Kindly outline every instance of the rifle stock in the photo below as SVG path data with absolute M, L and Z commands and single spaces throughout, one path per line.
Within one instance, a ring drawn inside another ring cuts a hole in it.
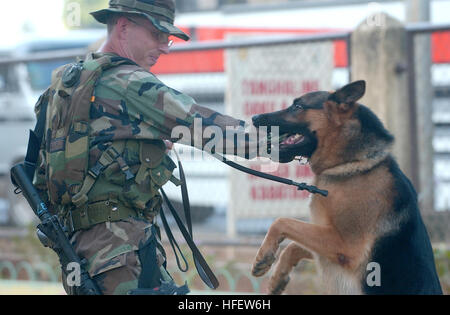
M 14 166 L 11 170 L 11 180 L 14 185 L 20 189 L 30 206 L 41 222 L 38 226 L 38 235 L 40 240 L 44 246 L 52 248 L 58 255 L 63 270 L 67 270 L 66 268 L 69 263 L 77 263 L 80 267 L 80 285 L 76 289 L 77 293 L 84 295 L 98 295 L 102 294 L 95 282 L 91 279 L 84 267 L 85 263 L 76 253 L 71 244 L 58 217 L 49 212 L 47 206 L 32 183 L 30 176 L 30 172 L 27 172 L 31 166 L 27 166 L 25 162 Z

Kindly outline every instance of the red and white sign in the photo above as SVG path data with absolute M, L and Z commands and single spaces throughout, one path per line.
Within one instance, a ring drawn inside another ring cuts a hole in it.
M 319 90 L 331 90 L 332 74 L 334 67 L 334 45 L 332 41 L 317 43 L 306 43 L 237 49 L 228 50 L 225 56 L 226 64 L 225 68 L 228 80 L 226 98 L 227 113 L 232 116 L 250 122 L 253 115 L 275 111 L 289 107 L 294 99 L 308 92 Z M 302 191 L 297 191 L 295 187 L 282 184 L 232 170 L 230 178 L 229 233 L 234 234 L 233 222 L 240 218 L 273 218 L 282 216 L 299 217 L 308 216 L 309 193 Z M 288 164 L 275 164 L 268 159 L 258 161 L 240 162 L 251 168 L 264 171 L 271 169 L 271 174 L 301 182 L 312 182 L 313 174 L 308 166 L 295 161 Z

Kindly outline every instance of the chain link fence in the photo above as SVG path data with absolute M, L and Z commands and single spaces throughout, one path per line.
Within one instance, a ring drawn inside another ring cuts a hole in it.
M 419 25 L 408 29 L 411 44 L 410 57 L 413 66 L 410 72 L 410 84 L 411 106 L 415 109 L 417 163 L 419 167 L 418 172 L 421 178 L 419 185 L 419 201 L 424 199 L 426 194 L 430 194 L 433 199 L 434 211 L 427 211 L 422 209 L 423 215 L 432 239 L 437 242 L 448 242 L 450 238 L 450 115 L 450 26 L 436 27 L 423 26 Z M 429 156 L 422 153 L 427 146 L 431 147 Z

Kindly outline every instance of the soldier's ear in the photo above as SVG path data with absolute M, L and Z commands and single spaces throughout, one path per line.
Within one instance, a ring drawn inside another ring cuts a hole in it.
M 330 95 L 329 100 L 333 101 L 339 104 L 343 104 L 342 103 L 351 105 L 351 104 L 356 102 L 364 96 L 366 89 L 366 83 L 363 79 L 359 81 L 356 81 L 345 86 Z
M 127 34 L 129 26 L 132 24 L 126 17 L 122 16 L 118 18 L 114 27 L 114 31 L 116 32 L 119 39 L 123 39 L 127 37 Z

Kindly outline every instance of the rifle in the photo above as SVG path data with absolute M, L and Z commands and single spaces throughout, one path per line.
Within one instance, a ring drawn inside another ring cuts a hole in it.
M 73 248 L 57 215 L 52 215 L 34 187 L 26 171 L 27 167 L 23 162 L 14 166 L 11 170 L 11 180 L 16 187 L 16 193 L 20 190 L 28 202 L 34 212 L 38 217 L 41 223 L 37 227 L 37 236 L 43 245 L 54 250 L 58 256 L 64 271 L 69 263 L 74 263 L 80 265 L 80 285 L 77 289 L 77 293 L 85 295 L 98 295 L 102 294 L 100 290 L 85 269 L 86 259 L 80 259 Z
M 32 183 L 38 158 L 40 145 L 43 138 L 48 101 L 46 97 L 48 90 L 38 99 L 42 106 L 34 131 L 30 130 L 27 152 L 24 162 L 16 165 L 10 171 L 12 184 L 16 187 L 15 192 L 17 194 L 22 193 L 41 222 L 37 227 L 37 235 L 44 247 L 48 247 L 54 250 L 58 256 L 63 270 L 67 271 L 68 264 L 76 264 L 80 271 L 79 283 L 77 283 L 76 293 L 86 295 L 100 295 L 102 293 L 85 268 L 87 261 L 79 257 L 76 253 L 70 242 L 63 226 L 57 215 L 52 215 L 36 189 Z

